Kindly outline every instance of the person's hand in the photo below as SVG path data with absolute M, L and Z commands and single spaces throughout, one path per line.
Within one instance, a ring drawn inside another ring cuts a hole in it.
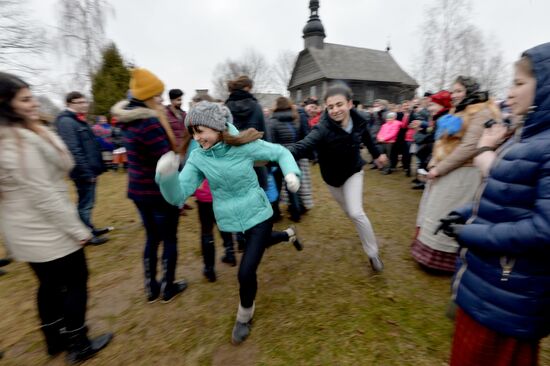
M 298 177 L 293 173 L 289 173 L 284 177 L 287 188 L 290 192 L 295 193 L 299 190 L 300 186 L 300 182 Z
M 387 155 L 385 154 L 381 154 L 374 162 L 379 169 L 380 169 L 387 165 L 388 161 Z
M 483 134 L 479 140 L 477 146 L 478 148 L 486 146 L 494 149 L 500 145 L 506 136 L 508 134 L 509 130 L 507 126 L 501 123 L 494 123 L 491 127 L 484 130 Z
M 458 238 L 460 234 L 461 231 L 465 225 L 463 224 L 450 224 L 444 228 L 443 229 L 443 233 L 448 236 L 452 238 Z
M 79 243 L 81 246 L 85 246 L 88 242 L 88 241 L 92 239 L 93 236 L 90 233 L 90 236 L 86 238 L 79 241 Z
M 435 168 L 430 169 L 427 176 L 428 179 L 434 179 L 438 177 L 439 176 L 439 172 L 438 172 L 437 168 L 433 167 Z
M 157 173 L 162 176 L 167 176 L 178 172 L 178 170 L 180 163 L 180 157 L 172 151 L 170 151 L 161 156 L 157 163 L 156 170 Z
M 452 236 L 446 233 L 451 231 L 449 228 L 450 226 L 455 225 L 464 226 L 465 222 L 466 222 L 464 218 L 462 216 L 455 212 L 451 212 L 445 217 L 441 219 L 440 220 L 441 223 L 435 231 L 433 235 L 437 235 L 438 232 L 442 230 L 446 235 L 450 236 Z M 453 230 L 452 230 L 453 233 L 455 231 Z

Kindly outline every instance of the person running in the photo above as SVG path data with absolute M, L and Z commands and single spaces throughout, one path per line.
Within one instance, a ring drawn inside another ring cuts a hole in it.
M 188 129 L 200 146 L 191 153 L 182 171 L 178 173 L 180 159 L 175 153 L 167 153 L 158 160 L 156 178 L 165 199 L 173 205 L 181 206 L 203 181 L 207 177 L 212 192 L 214 212 L 219 229 L 226 232 L 243 232 L 246 242 L 238 273 L 240 300 L 235 324 L 232 333 L 232 343 L 239 344 L 250 335 L 251 321 L 254 314 L 257 285 L 256 272 L 266 248 L 281 241 L 291 241 L 298 250 L 302 249 L 293 226 L 281 232 L 272 231 L 272 209 L 264 190 L 260 188 L 256 175 L 253 169 L 254 161 L 276 161 L 282 169 L 288 188 L 295 193 L 299 188 L 299 179 L 300 171 L 293 157 L 284 147 L 261 140 L 263 134 L 252 128 L 239 133 L 228 121 L 226 112 L 220 105 L 203 100 L 190 110 L 185 122 Z
M 322 177 L 327 184 L 332 195 L 355 225 L 358 232 L 364 250 L 369 258 L 373 270 L 379 272 L 383 270 L 383 263 L 379 257 L 378 248 L 374 232 L 371 224 L 363 209 L 363 167 L 365 163 L 360 154 L 360 144 L 364 144 L 372 156 L 377 166 L 381 169 L 387 162 L 387 156 L 379 152 L 369 132 L 366 120 L 353 108 L 352 95 L 351 89 L 342 84 L 336 84 L 329 87 L 324 97 L 326 109 L 319 122 L 303 140 L 288 146 L 294 157 L 298 159 L 309 155 L 312 151 L 316 150 Z
M 9 253 L 17 260 L 28 263 L 38 279 L 37 305 L 48 354 L 53 355 L 68 351 L 66 358 L 69 363 L 77 363 L 93 356 L 109 343 L 114 335 L 107 333 L 93 339 L 88 338 L 86 323 L 88 269 L 83 246 L 93 237 L 92 230 L 79 219 L 77 210 L 70 200 L 65 178 L 74 166 L 74 161 L 67 147 L 57 135 L 42 125 L 38 112 L 38 104 L 27 83 L 14 75 L 0 72 L 0 137 L 2 149 L 0 155 L 0 230 Z

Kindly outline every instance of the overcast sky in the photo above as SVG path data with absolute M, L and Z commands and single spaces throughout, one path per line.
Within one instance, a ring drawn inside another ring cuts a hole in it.
M 186 102 L 194 93 L 195 89 L 212 88 L 212 74 L 216 65 L 228 58 L 237 58 L 248 48 L 254 48 L 272 62 L 282 50 L 300 51 L 303 47 L 302 30 L 309 16 L 308 0 L 299 0 L 110 0 L 116 14 L 108 20 L 107 36 L 116 43 L 124 57 L 156 73 L 165 83 L 167 88 L 182 88 L 186 93 Z M 411 71 L 420 45 L 419 39 L 420 25 L 426 17 L 426 6 L 438 0 L 321 0 L 319 14 L 324 25 L 327 37 L 326 42 L 383 50 L 390 40 L 394 58 L 406 71 Z M 472 22 L 500 44 L 507 62 L 513 62 L 523 50 L 550 40 L 550 0 L 473 0 Z M 56 0 L 30 0 L 33 16 L 48 24 L 54 24 L 56 20 L 55 9 Z

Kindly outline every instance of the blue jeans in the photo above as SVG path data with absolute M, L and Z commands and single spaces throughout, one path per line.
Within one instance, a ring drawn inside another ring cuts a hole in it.
M 152 202 L 142 202 L 134 201 L 141 216 L 146 233 L 146 241 L 143 255 L 145 280 L 145 288 L 148 295 L 155 294 L 170 288 L 174 284 L 176 266 L 178 254 L 177 245 L 177 230 L 179 221 L 180 209 L 171 205 L 164 201 Z M 158 248 L 161 241 L 163 242 L 163 253 L 162 257 L 163 273 L 162 281 L 160 285 L 156 278 L 157 270 Z
M 96 182 L 93 182 L 85 180 L 74 180 L 75 185 L 77 189 L 78 195 L 78 211 L 81 221 L 87 226 L 92 229 L 95 229 L 91 221 L 92 210 L 94 206 L 95 200 Z

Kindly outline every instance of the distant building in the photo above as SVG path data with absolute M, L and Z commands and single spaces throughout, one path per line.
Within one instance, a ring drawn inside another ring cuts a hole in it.
M 253 94 L 258 101 L 258 102 L 262 107 L 263 108 L 273 108 L 274 105 L 277 98 L 281 97 L 282 95 L 278 93 L 255 93 Z
M 298 103 L 308 96 L 314 96 L 321 98 L 328 85 L 334 81 L 343 81 L 352 88 L 354 95 L 354 102 L 369 105 L 376 99 L 385 99 L 396 102 L 412 98 L 418 85 L 414 79 L 410 76 L 399 66 L 390 53 L 389 47 L 384 51 L 335 44 L 325 43 L 325 31 L 318 14 L 319 0 L 311 0 L 309 6 L 311 13 L 309 20 L 303 30 L 304 48 L 299 54 L 288 86 L 291 98 Z

